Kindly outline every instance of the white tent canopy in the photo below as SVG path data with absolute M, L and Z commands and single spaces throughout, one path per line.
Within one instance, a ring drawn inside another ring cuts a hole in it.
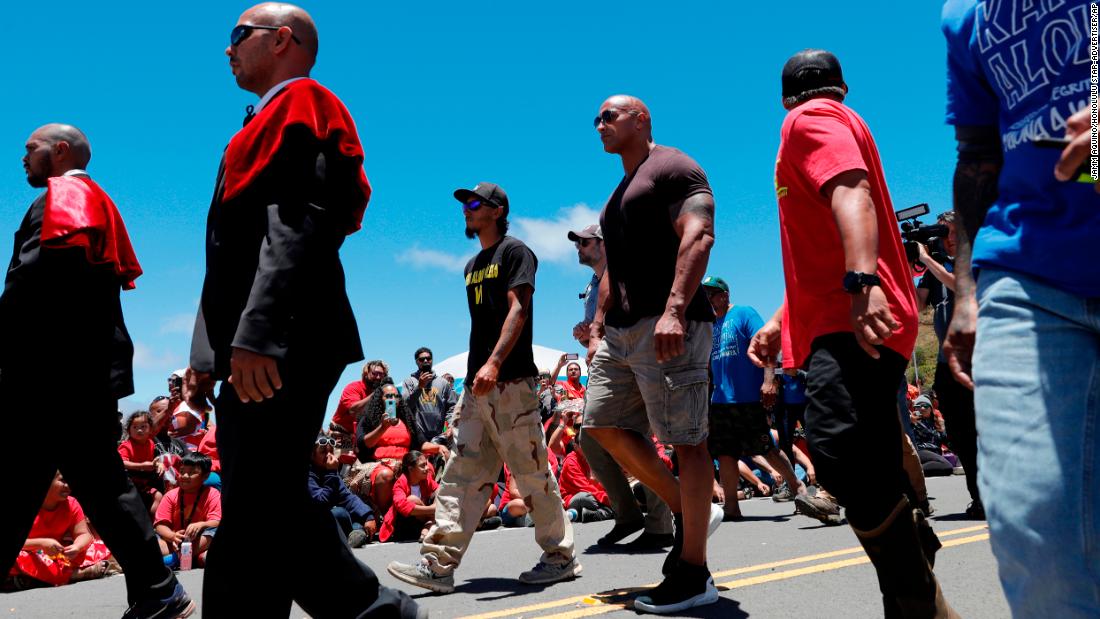
M 449 373 L 458 381 L 465 378 L 469 351 L 453 356 L 433 365 L 433 371 L 438 375 Z M 557 364 L 564 351 L 538 345 L 532 345 L 535 364 L 541 371 L 551 372 Z M 576 362 L 581 366 L 581 376 L 587 376 L 588 370 L 583 354 Z M 564 378 L 564 374 L 560 374 L 560 378 Z M 564 366 L 560 372 L 564 372 Z

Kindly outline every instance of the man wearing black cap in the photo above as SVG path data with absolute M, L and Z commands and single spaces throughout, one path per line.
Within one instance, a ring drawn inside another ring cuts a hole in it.
M 714 198 L 705 174 L 697 163 L 677 149 L 654 144 L 649 109 L 636 97 L 618 94 L 605 100 L 594 122 L 605 151 L 620 156 L 625 174 L 600 214 L 609 267 L 601 283 L 596 315 L 591 328 L 589 348 L 590 369 L 584 427 L 623 467 L 662 497 L 673 511 L 676 527 L 673 545 L 662 569 L 666 576 L 661 585 L 635 599 L 635 609 L 645 612 L 671 613 L 718 601 L 718 594 L 706 563 L 706 539 L 722 521 L 721 509 L 710 504 L 714 469 L 707 449 L 707 372 L 714 315 L 700 288 L 714 240 Z M 679 462 L 679 479 L 675 478 L 656 455 L 651 438 L 638 432 L 638 427 L 651 427 L 660 441 L 674 446 Z
M 915 292 L 875 142 L 865 122 L 842 102 L 848 91 L 837 58 L 824 50 L 805 50 L 791 57 L 782 70 L 782 103 L 789 111 L 783 123 L 775 173 L 786 283 L 786 302 L 753 338 L 748 355 L 759 365 L 773 365 L 781 343 L 783 358 L 797 367 L 807 367 L 807 436 L 818 479 L 835 495 L 875 567 L 887 617 L 953 617 L 930 567 L 939 543 L 919 510 L 902 466 L 895 396 L 917 336 Z
M 479 239 L 482 249 L 465 267 L 465 280 L 471 324 L 467 372 L 464 391 L 453 415 L 455 450 L 443 474 L 436 498 L 435 522 L 421 544 L 422 559 L 414 565 L 391 562 L 387 570 L 399 580 L 444 594 L 454 590 L 454 573 L 466 551 L 503 464 L 507 465 L 522 495 L 530 502 L 536 538 L 544 553 L 534 568 L 521 574 L 518 580 L 528 584 L 546 584 L 575 577 L 582 571 L 575 558 L 571 524 L 565 517 L 557 481 L 549 470 L 545 437 L 539 415 L 532 345 L 533 298 L 537 258 L 523 242 L 507 235 L 509 204 L 505 191 L 493 183 L 480 183 L 471 190 L 457 189 L 453 196 L 462 203 L 467 237 Z
M 644 550 L 667 547 L 673 542 L 673 527 L 672 516 L 667 504 L 649 488 L 642 484 L 647 510 L 643 513 L 620 466 L 601 445 L 582 429 L 578 439 L 585 456 L 594 474 L 606 490 L 613 510 L 616 524 L 607 534 L 597 540 L 599 547 L 613 548 L 622 540 L 642 530 L 642 534 L 626 545 L 629 549 Z M 607 263 L 603 245 L 603 234 L 599 225 L 594 224 L 577 231 L 570 231 L 567 236 L 576 245 L 579 262 L 592 268 L 594 274 L 583 295 L 585 302 L 585 319 L 574 327 L 574 336 L 583 346 L 588 347 L 590 326 L 595 316 L 600 282 L 605 272 Z M 653 433 L 647 422 L 644 427 L 634 429 L 642 435 L 649 436 Z

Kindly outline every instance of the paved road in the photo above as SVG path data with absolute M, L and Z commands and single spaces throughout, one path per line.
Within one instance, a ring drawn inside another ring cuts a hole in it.
M 882 616 L 875 576 L 849 527 L 824 527 L 802 516 L 791 516 L 792 504 L 755 499 L 741 503 L 746 522 L 724 523 L 711 539 L 710 566 L 721 591 L 721 602 L 685 615 L 695 617 L 813 618 L 820 619 Z M 478 533 L 456 578 L 457 592 L 443 597 L 400 583 L 385 573 L 384 566 L 391 560 L 413 561 L 417 556 L 416 544 L 370 546 L 355 552 L 378 572 L 383 583 L 405 589 L 431 611 L 431 616 L 491 619 L 499 617 L 568 618 L 602 615 L 610 618 L 638 616 L 623 607 L 631 591 L 659 581 L 662 553 L 631 555 L 603 552 L 593 544 L 611 526 L 609 522 L 576 525 L 575 537 L 585 571 L 580 579 L 543 588 L 520 585 L 514 577 L 537 562 L 539 552 L 529 528 Z M 929 479 L 930 492 L 935 499 L 935 527 L 945 545 L 937 560 L 937 572 L 946 595 L 963 617 L 1001 619 L 1010 615 L 998 582 L 984 524 L 960 518 L 968 500 L 963 477 Z M 0 595 L 0 617 L 119 617 L 124 610 L 124 582 L 120 576 L 104 580 L 59 588 Z M 184 585 L 195 594 L 201 590 L 201 570 L 182 574 Z M 256 569 L 281 569 L 278 565 L 256 564 Z M 247 616 L 247 600 L 242 600 L 242 616 Z M 291 617 L 306 616 L 297 607 Z

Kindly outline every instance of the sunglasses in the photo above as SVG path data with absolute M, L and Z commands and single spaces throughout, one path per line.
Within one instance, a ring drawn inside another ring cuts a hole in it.
M 428 356 L 424 356 L 417 359 L 418 362 L 431 361 L 433 357 Z
M 329 437 L 322 437 L 317 439 L 316 444 L 317 446 L 324 447 L 331 446 L 335 448 L 337 444 L 335 440 Z
M 243 24 L 237 26 L 231 31 L 230 40 L 231 46 L 236 47 L 242 42 L 250 36 L 253 30 L 278 30 L 284 26 L 268 26 Z M 291 37 L 294 42 L 300 45 L 301 41 L 292 33 Z
M 587 238 L 581 238 L 581 239 L 574 241 L 575 246 L 585 248 L 593 242 L 593 239 Z
M 931 405 L 922 403 L 920 404 L 916 404 L 915 407 L 923 409 L 927 408 L 928 409 L 932 408 Z
M 608 125 L 618 119 L 623 112 L 613 109 L 607 109 L 596 116 L 593 122 L 594 127 L 597 128 L 602 124 Z M 634 110 L 627 110 L 624 112 L 632 116 L 637 115 L 638 112 Z
M 398 394 L 383 394 L 383 399 L 394 399 L 394 400 L 398 398 Z
M 476 210 L 484 206 L 492 208 L 502 208 L 498 205 L 488 200 L 479 200 L 475 199 L 465 203 L 461 206 L 465 210 Z

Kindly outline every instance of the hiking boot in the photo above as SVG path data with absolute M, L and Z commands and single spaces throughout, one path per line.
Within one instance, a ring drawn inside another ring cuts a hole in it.
M 667 576 L 677 564 L 679 562 L 683 544 L 683 527 L 682 514 L 673 514 L 674 520 L 675 532 L 672 547 L 663 564 L 661 572 Z M 707 534 L 708 538 L 714 534 L 724 518 L 723 508 L 713 502 L 710 506 L 710 510 Z
M 795 499 L 796 493 L 790 489 L 787 483 L 783 481 L 772 496 L 772 500 L 776 502 L 789 502 Z
M 712 577 L 706 565 L 698 566 L 678 561 L 675 567 L 657 587 L 635 598 L 633 607 L 636 611 L 660 614 L 676 613 L 691 608 L 717 602 L 719 596 Z
M 574 557 L 568 563 L 558 564 L 550 564 L 541 560 L 531 569 L 520 574 L 519 581 L 525 584 L 547 584 L 574 578 L 580 575 L 583 568 Z
M 621 541 L 639 531 L 643 530 L 644 526 L 643 520 L 631 523 L 621 523 L 617 522 L 609 532 L 597 540 L 597 546 L 603 548 L 609 548 L 613 547 Z
M 122 619 L 172 619 L 189 617 L 196 610 L 196 606 L 178 581 L 171 595 L 166 598 L 153 600 L 139 601 L 130 606 L 124 614 Z
M 973 520 L 986 520 L 986 516 L 982 502 L 980 499 L 976 499 L 968 505 L 965 511 L 966 518 Z
M 817 520 L 828 526 L 835 526 L 843 523 L 839 506 L 835 503 L 819 495 L 811 496 L 807 494 L 796 496 L 794 500 L 797 512 Z
M 348 535 L 347 540 L 349 547 L 354 548 L 361 548 L 368 542 L 368 538 L 364 530 L 360 529 L 355 529 Z
M 454 583 L 453 574 L 439 575 L 433 571 L 430 562 L 426 559 L 422 559 L 414 565 L 409 565 L 394 561 L 387 566 L 387 571 L 393 576 L 403 582 L 431 590 L 438 593 L 449 593 L 454 591 Z

